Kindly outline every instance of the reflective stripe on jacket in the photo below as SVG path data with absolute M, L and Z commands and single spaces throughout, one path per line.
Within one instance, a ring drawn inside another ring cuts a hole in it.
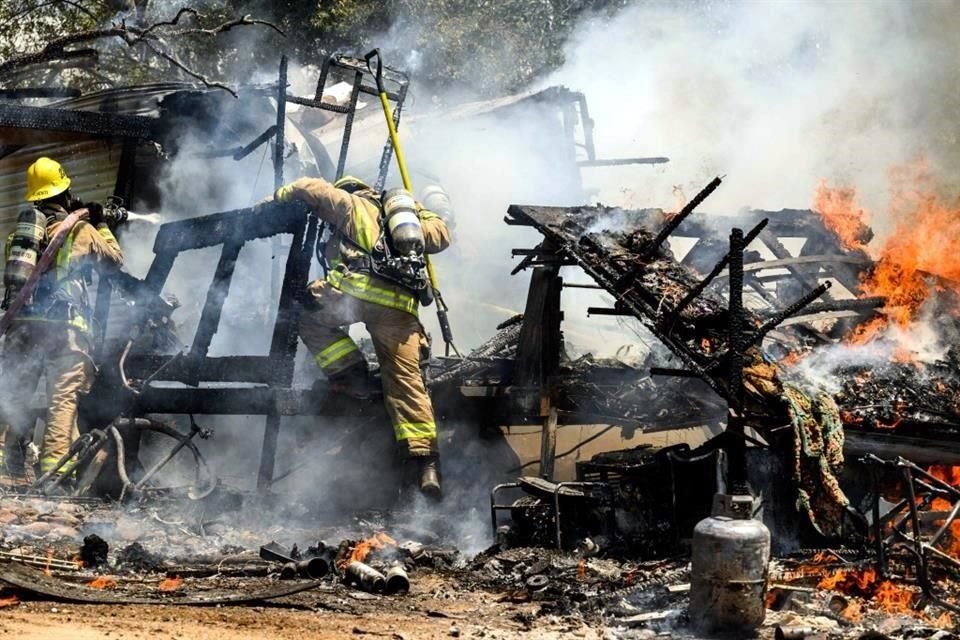
M 329 224 L 336 230 L 327 247 L 327 260 L 336 267 L 329 272 L 327 280 L 332 286 L 355 298 L 371 303 L 417 315 L 419 303 L 417 295 L 406 287 L 371 274 L 345 271 L 344 267 L 368 256 L 381 234 L 380 206 L 373 197 L 364 197 L 364 192 L 351 194 L 320 178 L 301 178 L 281 189 L 285 200 L 295 199 L 304 202 L 319 219 Z M 426 254 L 438 253 L 446 248 L 450 241 L 449 231 L 440 217 L 424 210 L 420 215 L 424 236 Z

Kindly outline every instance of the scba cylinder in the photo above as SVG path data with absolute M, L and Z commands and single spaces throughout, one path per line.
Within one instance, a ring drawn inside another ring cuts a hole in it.
M 416 202 L 411 193 L 404 189 L 396 188 L 385 192 L 383 204 L 387 227 L 393 247 L 400 255 L 422 255 L 424 250 L 424 236 L 419 217 L 417 213 Z
M 698 523 L 694 529 L 689 613 L 691 620 L 696 626 L 705 631 L 747 629 L 757 628 L 765 618 L 767 568 L 769 563 L 771 539 L 769 530 L 759 521 L 748 519 L 735 519 L 724 517 L 709 517 Z
M 446 220 L 452 217 L 453 211 L 451 202 L 448 194 L 440 185 L 429 185 L 422 190 L 421 195 L 421 201 L 426 209 L 436 213 Z
M 36 266 L 46 232 L 46 216 L 36 209 L 31 208 L 20 212 L 18 216 L 15 229 L 10 239 L 6 259 L 4 275 L 4 284 L 9 293 L 13 290 L 20 288 L 24 285 Z

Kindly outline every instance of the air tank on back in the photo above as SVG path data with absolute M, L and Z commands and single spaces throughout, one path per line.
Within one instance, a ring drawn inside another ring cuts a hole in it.
M 765 617 L 765 599 L 771 539 L 769 530 L 758 520 L 713 516 L 700 521 L 694 529 L 689 614 L 693 624 L 704 631 L 750 629 L 760 626 Z
M 448 194 L 441 186 L 433 184 L 423 188 L 421 192 L 421 198 L 424 208 L 437 214 L 441 217 L 448 227 L 453 228 L 453 208 Z
M 383 206 L 388 230 L 393 247 L 402 256 L 416 255 L 422 255 L 424 250 L 424 237 L 414 198 L 410 192 L 401 188 L 389 189 L 384 195 Z
M 8 240 L 4 276 L 4 283 L 7 299 L 24 285 L 36 266 L 46 232 L 46 216 L 34 207 L 20 212 L 17 218 L 15 229 Z

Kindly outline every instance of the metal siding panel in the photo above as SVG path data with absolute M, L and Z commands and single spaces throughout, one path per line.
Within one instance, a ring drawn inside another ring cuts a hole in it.
M 26 147 L 0 160 L 0 238 L 5 238 L 13 228 L 17 214 L 28 205 L 23 198 L 25 191 L 25 172 L 28 166 L 39 157 L 48 156 L 60 162 L 71 179 L 71 190 L 83 200 L 101 202 L 114 191 L 122 146 L 117 142 L 101 140 L 64 145 L 55 144 Z

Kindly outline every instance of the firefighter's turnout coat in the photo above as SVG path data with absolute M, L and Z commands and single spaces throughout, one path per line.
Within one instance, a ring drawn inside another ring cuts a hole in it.
M 418 295 L 409 288 L 378 276 L 360 267 L 373 251 L 382 234 L 380 205 L 373 191 L 347 192 L 322 179 L 302 178 L 281 189 L 278 195 L 283 201 L 298 200 L 306 204 L 318 218 L 333 227 L 335 234 L 327 244 L 326 258 L 332 267 L 326 278 L 312 282 L 308 288 L 308 299 L 300 323 L 300 336 L 325 374 L 334 376 L 352 367 L 365 364 L 363 355 L 344 329 L 352 323 L 363 322 L 371 336 L 380 367 L 385 405 L 402 451 L 413 457 L 435 455 L 437 451 L 437 431 L 431 402 L 420 369 L 421 357 L 427 350 L 426 334 L 418 318 Z M 447 248 L 450 242 L 448 227 L 438 215 L 422 209 L 419 215 L 424 234 L 426 254 L 437 253 Z
M 90 354 L 92 339 L 92 309 L 87 290 L 90 269 L 100 264 L 122 264 L 123 255 L 119 245 L 106 223 L 96 227 L 82 219 L 70 231 L 49 270 L 42 275 L 32 302 L 21 311 L 4 339 L 0 388 L 0 415 L 15 437 L 5 434 L 3 447 L 8 468 L 22 466 L 20 439 L 32 437 L 33 426 L 32 399 L 41 376 L 45 376 L 47 401 L 46 426 L 40 449 L 41 474 L 53 468 L 78 436 L 77 418 L 79 398 L 90 390 L 95 370 Z M 47 241 L 54 236 L 69 212 L 56 205 L 44 204 L 37 207 L 47 218 Z

